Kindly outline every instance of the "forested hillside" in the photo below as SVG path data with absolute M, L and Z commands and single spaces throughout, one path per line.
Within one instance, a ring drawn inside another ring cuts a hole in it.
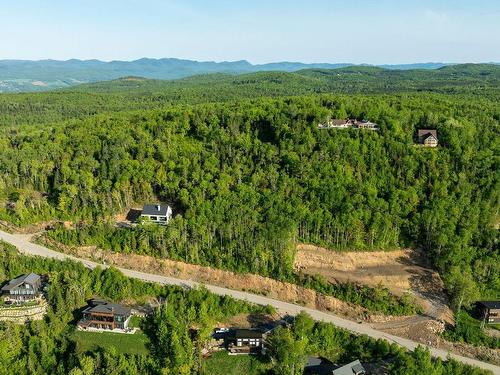
M 245 60 L 217 62 L 209 61 L 198 61 L 170 58 L 155 59 L 143 58 L 133 61 L 115 61 L 83 60 L 73 59 L 65 61 L 51 60 L 32 61 L 28 60 L 0 60 L 0 92 L 46 91 L 51 89 L 74 86 L 83 83 L 110 80 L 126 76 L 141 76 L 153 79 L 175 79 L 200 74 L 218 73 L 239 74 L 266 71 L 295 71 L 308 68 L 323 69 L 331 69 L 348 66 L 353 64 L 339 63 L 335 64 L 321 63 L 280 62 L 254 65 Z M 418 63 L 414 64 L 382 65 L 388 69 L 435 69 L 447 65 L 442 63 Z
M 352 67 L 330 70 L 309 69 L 293 73 L 279 72 L 263 72 L 234 76 L 226 74 L 210 74 L 169 81 L 153 80 L 136 77 L 127 77 L 111 81 L 78 86 L 62 91 L 54 91 L 43 93 L 8 94 L 0 95 L 0 126 L 16 124 L 34 124 L 51 123 L 78 118 L 82 118 L 101 113 L 135 110 L 162 109 L 174 104 L 194 104 L 210 102 L 232 101 L 247 98 L 306 95 L 320 93 L 367 94 L 420 92 L 431 92 L 452 94 L 456 97 L 473 97 L 479 102 L 488 99 L 499 100 L 500 74 L 500 65 L 475 65 L 467 64 L 441 68 L 436 70 L 393 70 L 371 67 Z
M 48 234 L 65 243 L 96 244 L 118 252 L 136 252 L 286 279 L 291 277 L 295 243 L 300 241 L 318 244 L 335 249 L 391 249 L 406 246 L 423 247 L 446 280 L 457 308 L 476 297 L 492 298 L 500 296 L 500 264 L 498 243 L 499 175 L 498 161 L 500 105 L 494 100 L 424 93 L 365 96 L 314 95 L 290 98 L 242 100 L 222 103 L 171 106 L 161 109 L 98 115 L 61 124 L 3 127 L 0 131 L 0 184 L 2 204 L 0 218 L 20 225 L 57 218 L 78 222 L 77 230 L 58 229 Z M 166 228 L 140 227 L 131 230 L 115 228 L 110 217 L 137 202 L 163 200 L 173 204 L 177 215 Z M 380 124 L 380 131 L 318 129 L 316 125 L 327 117 L 347 117 L 367 118 Z M 436 150 L 414 147 L 413 137 L 418 127 L 437 128 L 440 145 Z M 78 97 L 69 95 L 65 99 L 72 103 Z

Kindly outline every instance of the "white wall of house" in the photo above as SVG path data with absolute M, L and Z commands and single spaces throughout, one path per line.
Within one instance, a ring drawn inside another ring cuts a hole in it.
M 141 214 L 141 217 L 146 218 L 153 222 L 161 224 L 166 224 L 171 220 L 172 216 L 172 210 L 170 206 L 168 206 L 167 209 L 166 215 L 153 215 Z

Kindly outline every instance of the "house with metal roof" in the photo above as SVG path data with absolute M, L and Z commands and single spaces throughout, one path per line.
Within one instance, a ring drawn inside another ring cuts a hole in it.
M 20 303 L 33 300 L 41 296 L 42 281 L 40 276 L 34 273 L 30 273 L 19 277 L 12 280 L 7 284 L 1 288 L 1 291 L 5 301 L 9 302 Z
M 89 302 L 89 306 L 82 313 L 83 317 L 78 323 L 78 327 L 82 329 L 86 329 L 90 328 L 100 330 L 127 330 L 131 314 L 131 309 L 115 303 L 110 303 L 106 301 L 94 299 Z
M 146 219 L 149 222 L 155 223 L 161 225 L 165 225 L 169 222 L 172 217 L 172 209 L 169 205 L 155 204 L 145 204 L 140 215 L 142 219 Z
M 331 373 L 334 375 L 364 375 L 366 372 L 359 360 L 355 360 L 355 361 L 336 369 Z
M 304 367 L 304 375 L 331 375 L 333 370 L 336 366 L 332 362 L 327 359 L 320 357 L 308 356 L 307 361 Z

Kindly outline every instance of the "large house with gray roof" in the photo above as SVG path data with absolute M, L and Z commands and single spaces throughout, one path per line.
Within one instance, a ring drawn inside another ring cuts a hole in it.
M 34 273 L 23 275 L 12 280 L 7 284 L 1 288 L 2 295 L 6 302 L 20 303 L 33 300 L 41 296 L 42 281 L 40 276 Z

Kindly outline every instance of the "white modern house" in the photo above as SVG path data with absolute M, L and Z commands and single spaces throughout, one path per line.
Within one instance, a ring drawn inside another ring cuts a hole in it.
M 156 223 L 160 225 L 165 225 L 169 222 L 172 217 L 172 209 L 169 205 L 155 204 L 146 204 L 143 208 L 141 215 L 141 219 L 146 219 L 151 222 Z

